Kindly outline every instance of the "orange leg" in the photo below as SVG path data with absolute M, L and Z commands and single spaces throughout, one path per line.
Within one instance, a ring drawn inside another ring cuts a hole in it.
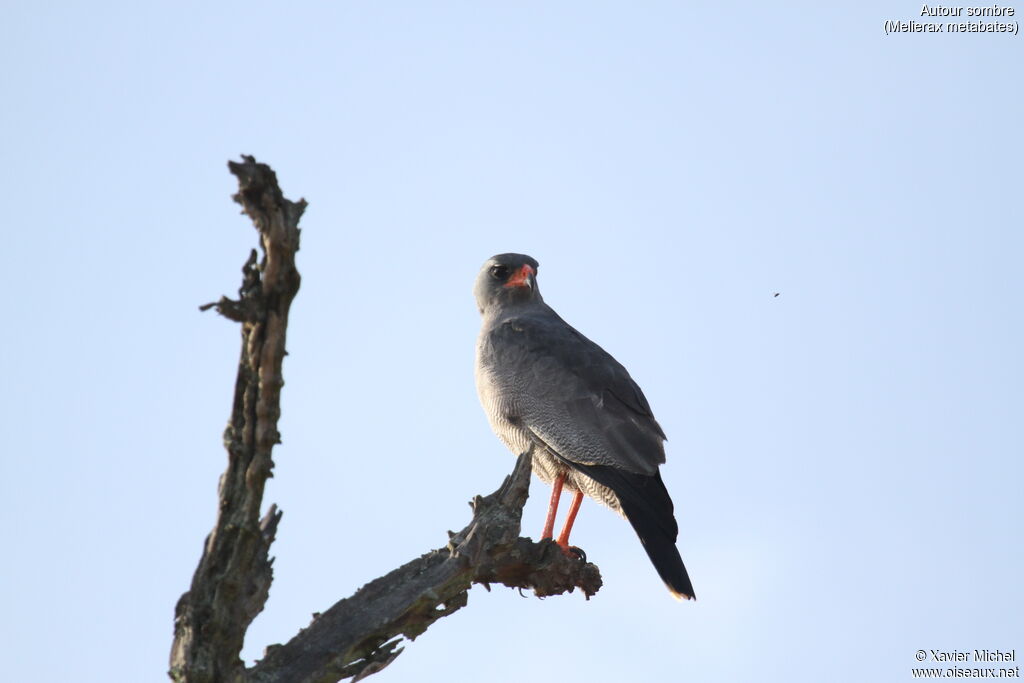
M 556 515 L 565 478 L 565 473 L 558 474 L 553 484 L 552 494 L 550 500 L 548 513 L 543 532 L 542 533 L 541 540 L 553 538 L 553 528 Z
M 567 551 L 569 536 L 573 525 L 581 504 L 583 497 L 583 491 L 576 491 L 572 501 L 561 533 L 557 541 L 558 545 Z

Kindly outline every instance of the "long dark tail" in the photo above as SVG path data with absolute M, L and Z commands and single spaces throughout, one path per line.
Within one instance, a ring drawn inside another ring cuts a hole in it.
M 674 506 L 658 472 L 651 476 L 635 474 L 604 465 L 585 465 L 564 461 L 569 465 L 609 488 L 618 496 L 623 512 L 633 527 L 657 572 L 676 599 L 695 599 L 695 594 L 686 569 L 675 543 L 678 533 L 678 527 L 674 517 Z

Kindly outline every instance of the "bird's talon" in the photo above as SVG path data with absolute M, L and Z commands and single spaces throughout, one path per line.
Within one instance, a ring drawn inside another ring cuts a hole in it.
M 560 542 L 555 542 L 565 555 L 574 557 L 585 563 L 587 561 L 587 557 L 585 551 L 578 547 L 574 546 L 569 546 L 568 544 L 564 544 Z

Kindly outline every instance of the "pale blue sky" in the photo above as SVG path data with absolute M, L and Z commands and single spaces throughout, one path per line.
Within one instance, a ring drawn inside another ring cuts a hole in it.
M 445 541 L 470 518 L 466 500 L 494 489 L 515 462 L 485 424 L 473 387 L 472 358 L 478 319 L 470 291 L 478 266 L 493 253 L 520 250 L 540 260 L 540 289 L 563 317 L 616 356 L 641 384 L 669 438 L 664 478 L 676 502 L 680 541 L 700 601 L 678 605 L 662 586 L 627 523 L 589 500 L 572 537 L 602 569 L 606 585 L 595 598 L 524 599 L 511 590 L 472 590 L 469 608 L 436 624 L 374 681 L 452 681 L 487 670 L 492 681 L 880 681 L 909 679 L 917 649 L 1024 649 L 1021 304 L 1022 38 L 1003 35 L 883 35 L 885 19 L 918 19 L 915 3 L 735 3 L 707 8 L 668 3 L 161 3 L 6 3 L 0 25 L 0 190 L 4 195 L 2 422 L 0 628 L 6 681 L 164 681 L 175 601 L 186 588 L 213 520 L 238 344 L 237 326 L 196 307 L 234 291 L 255 233 L 229 198 L 235 186 L 225 161 L 247 152 L 274 166 L 289 197 L 309 200 L 299 260 L 304 285 L 293 307 L 277 468 L 265 498 L 283 509 L 270 602 L 248 633 L 249 660 L 364 583 Z M 538 535 L 548 491 L 535 482 L 523 533 Z

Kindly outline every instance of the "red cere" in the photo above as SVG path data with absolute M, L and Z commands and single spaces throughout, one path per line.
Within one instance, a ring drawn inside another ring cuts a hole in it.
M 536 272 L 530 265 L 524 264 L 519 270 L 515 272 L 511 278 L 504 285 L 504 287 L 532 287 L 528 281 L 528 277 L 535 276 Z

